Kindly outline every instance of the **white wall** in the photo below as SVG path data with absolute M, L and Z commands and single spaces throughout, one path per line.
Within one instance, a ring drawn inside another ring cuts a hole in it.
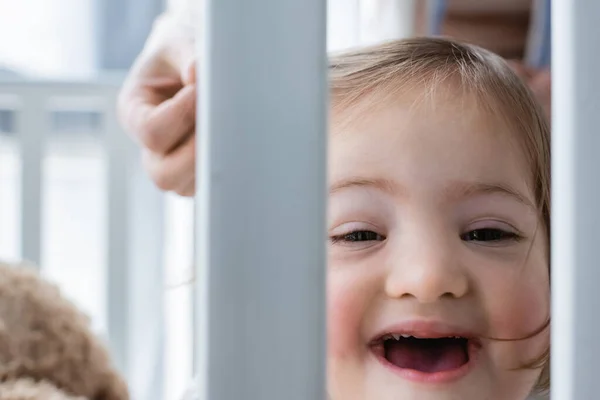
M 93 73 L 96 62 L 95 57 L 96 53 L 94 37 L 95 32 L 94 21 L 94 0 L 0 0 L 0 66 L 11 67 L 27 73 L 47 77 L 81 77 Z

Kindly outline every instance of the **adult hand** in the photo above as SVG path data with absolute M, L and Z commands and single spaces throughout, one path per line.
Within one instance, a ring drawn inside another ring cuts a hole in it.
M 193 196 L 195 192 L 195 130 L 196 100 L 195 53 L 193 41 L 189 38 L 173 34 L 163 34 L 145 49 L 135 62 L 124 84 L 118 100 L 118 113 L 124 127 L 142 147 L 144 167 L 156 185 L 162 190 L 175 192 L 183 196 Z

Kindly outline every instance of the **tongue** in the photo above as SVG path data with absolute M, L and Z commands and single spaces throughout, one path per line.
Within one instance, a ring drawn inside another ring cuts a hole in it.
M 386 357 L 388 361 L 400 368 L 411 369 L 428 373 L 432 373 L 457 369 L 468 362 L 468 357 L 466 349 L 466 341 L 458 339 L 423 339 L 408 338 L 397 340 L 390 340 L 385 342 Z

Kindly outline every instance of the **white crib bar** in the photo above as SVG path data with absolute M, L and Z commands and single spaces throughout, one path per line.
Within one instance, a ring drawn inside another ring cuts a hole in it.
M 373 44 L 388 40 L 406 38 L 412 36 L 415 30 L 416 0 L 360 0 L 359 24 L 355 29 L 360 32 L 360 44 L 365 45 Z
M 132 287 L 130 265 L 130 258 L 131 234 L 130 219 L 131 208 L 129 207 L 131 179 L 131 156 L 130 145 L 125 135 L 117 122 L 116 107 L 117 92 L 113 91 L 105 96 L 106 103 L 103 108 L 103 116 L 107 164 L 107 191 L 108 207 L 107 245 L 108 249 L 107 266 L 107 319 L 108 333 L 114 358 L 120 370 L 130 375 L 131 371 L 128 355 L 130 351 L 131 306 L 129 289 Z
M 597 338 L 600 327 L 600 229 L 600 111 L 600 77 L 598 70 L 600 55 L 597 48 L 600 30 L 597 19 L 600 14 L 600 1 L 585 1 L 555 0 L 552 6 L 553 129 L 552 252 L 552 400 L 594 399 L 598 397 L 598 364 L 600 360 L 600 343 Z
M 202 400 L 292 400 L 323 399 L 325 394 L 325 244 L 326 140 L 326 2 L 321 0 L 209 0 L 205 9 L 199 48 L 200 76 L 198 163 L 196 296 L 197 300 L 197 367 Z
M 43 149 L 48 127 L 48 123 L 46 103 L 47 99 L 36 96 L 34 89 L 30 87 L 22 93 L 22 97 L 18 100 L 19 108 L 16 114 L 16 126 L 20 141 L 21 169 L 20 191 L 21 211 L 21 253 L 23 258 L 39 266 L 41 261 L 41 243 L 42 221 L 41 209 L 42 187 L 42 171 Z
M 360 12 L 362 0 L 327 0 L 327 48 L 331 51 L 339 51 L 357 46 L 360 42 L 361 37 L 360 20 L 361 22 Z

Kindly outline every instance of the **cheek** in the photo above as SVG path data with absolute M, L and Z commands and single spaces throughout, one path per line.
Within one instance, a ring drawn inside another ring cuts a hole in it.
M 543 326 L 550 316 L 550 288 L 548 264 L 544 251 L 538 247 L 529 254 L 528 261 L 512 275 L 498 276 L 495 280 L 495 286 L 493 292 L 493 298 L 488 298 L 489 302 L 493 304 L 491 308 L 491 320 L 493 324 L 492 329 L 499 334 L 510 337 L 522 337 L 531 334 Z
M 351 354 L 358 344 L 359 340 L 359 335 L 362 317 L 362 304 L 360 292 L 357 288 L 358 284 L 348 277 L 344 277 L 342 273 L 339 272 L 329 273 L 328 281 L 327 304 L 327 313 L 328 325 L 327 329 L 328 345 L 328 351 L 333 357 L 340 358 L 344 358 Z
M 531 262 L 513 276 L 505 274 L 495 274 L 487 277 L 489 284 L 484 295 L 489 324 L 489 335 L 494 338 L 505 339 L 517 339 L 532 336 L 528 339 L 503 342 L 494 342 L 493 346 L 496 360 L 502 367 L 513 368 L 538 358 L 549 346 L 549 327 L 533 336 L 537 332 L 544 326 L 550 315 L 550 292 L 547 265 L 544 261 L 546 257 L 539 257 L 540 262 Z
M 361 334 L 368 311 L 370 300 L 377 291 L 376 284 L 373 280 L 347 270 L 331 270 L 328 274 L 327 303 L 327 313 L 328 325 L 327 329 L 328 345 L 328 353 L 335 358 L 345 358 L 351 356 L 356 356 L 362 347 L 367 347 Z
M 549 318 L 550 308 L 550 292 L 547 272 L 541 271 L 524 272 L 514 279 L 498 279 L 493 282 L 493 289 L 488 292 L 490 296 L 487 300 L 490 325 L 492 336 L 505 338 L 515 338 L 527 336 L 540 328 Z

